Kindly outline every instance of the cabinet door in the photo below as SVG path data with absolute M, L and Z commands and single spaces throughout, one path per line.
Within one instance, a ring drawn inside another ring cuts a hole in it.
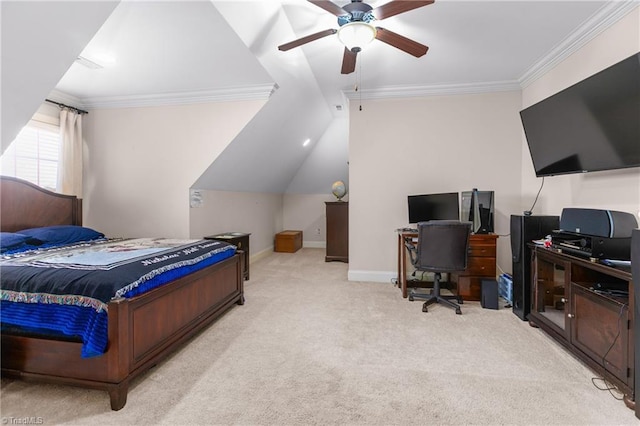
M 481 300 L 481 283 L 480 279 L 476 277 L 464 276 L 457 275 L 453 279 L 455 286 L 456 294 L 461 297 L 466 301 L 476 301 Z
M 571 343 L 627 385 L 631 385 L 627 368 L 628 364 L 628 341 L 629 336 L 628 321 L 628 306 L 594 293 L 590 290 L 572 282 L 571 288 L 572 294 Z
M 568 315 L 570 311 L 569 300 L 570 264 L 567 262 L 548 257 L 543 253 L 537 253 L 535 260 L 535 268 L 533 271 L 532 284 L 532 312 L 536 312 L 540 318 L 562 335 L 568 340 L 569 338 Z

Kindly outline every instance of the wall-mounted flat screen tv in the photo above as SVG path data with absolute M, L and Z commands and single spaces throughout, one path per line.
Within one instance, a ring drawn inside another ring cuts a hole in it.
M 459 220 L 459 195 L 456 191 L 451 193 L 426 194 L 420 195 L 408 195 L 408 208 L 409 224 L 415 224 L 422 222 L 432 220 Z
M 521 111 L 520 115 L 537 177 L 563 174 L 618 169 L 640 166 L 640 52 L 568 88 Z

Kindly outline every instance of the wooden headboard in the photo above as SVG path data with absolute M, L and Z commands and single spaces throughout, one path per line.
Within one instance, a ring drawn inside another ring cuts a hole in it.
M 13 232 L 23 229 L 46 226 L 59 225 L 82 225 L 82 200 L 77 197 L 54 193 L 23 180 L 5 176 L 0 176 L 0 232 Z

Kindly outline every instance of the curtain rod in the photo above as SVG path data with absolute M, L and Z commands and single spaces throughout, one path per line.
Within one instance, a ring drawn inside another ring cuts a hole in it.
M 73 110 L 80 114 L 88 114 L 88 111 L 87 111 L 71 106 L 61 103 L 47 99 L 45 99 L 45 101 L 59 106 L 59 107 L 66 108 Z

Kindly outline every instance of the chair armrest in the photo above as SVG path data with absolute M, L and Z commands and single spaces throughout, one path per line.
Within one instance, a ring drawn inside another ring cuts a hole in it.
M 417 259 L 417 248 L 415 244 L 413 242 L 411 237 L 405 237 L 404 240 L 404 244 L 408 252 L 410 261 L 413 266 L 415 266 Z

